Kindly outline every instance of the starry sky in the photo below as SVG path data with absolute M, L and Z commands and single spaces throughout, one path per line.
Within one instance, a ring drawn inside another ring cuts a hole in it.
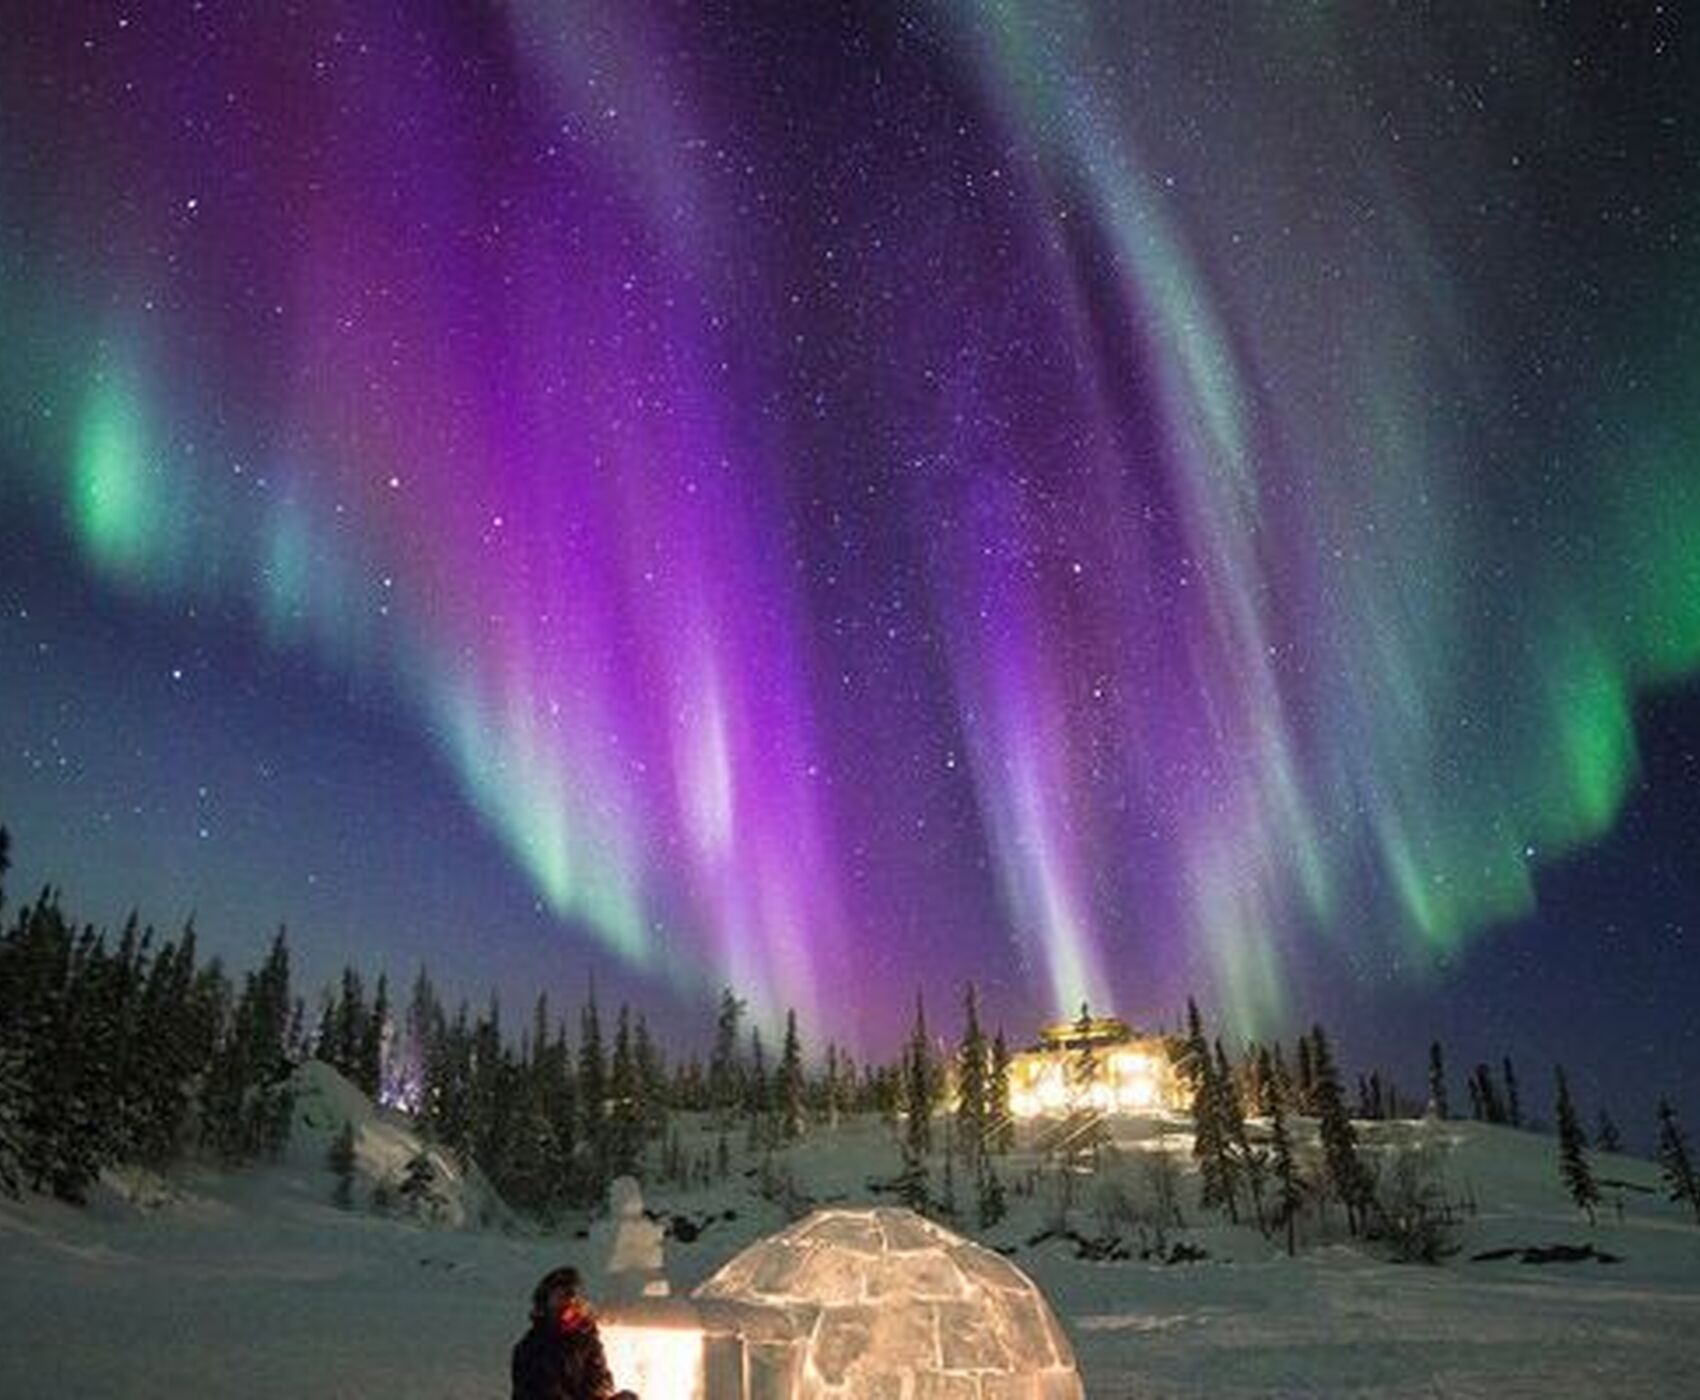
M 88 918 L 195 919 L 209 945 L 241 960 L 283 922 L 314 976 L 348 959 L 515 1000 L 597 984 L 696 1030 L 720 984 L 870 1051 L 889 1049 L 918 982 L 941 1004 L 971 977 L 1016 1035 L 1085 999 L 1147 1023 L 1173 1018 L 1187 992 L 1245 1035 L 1329 1019 L 1353 1063 L 1383 1062 L 1414 1091 L 1431 1034 L 1465 1058 L 1565 1059 L 1632 1118 L 1660 1088 L 1700 1107 L 1694 920 L 1700 919 L 1700 39 L 1674 6 L 1588 7 L 1016 3 L 85 4 L 9 5 L 0 83 L 0 814 L 18 838 L 13 889 L 54 878 Z

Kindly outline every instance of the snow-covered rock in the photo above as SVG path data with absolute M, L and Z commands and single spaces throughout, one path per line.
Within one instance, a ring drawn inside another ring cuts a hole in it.
M 511 1225 L 515 1217 L 474 1163 L 463 1169 L 452 1154 L 425 1140 L 405 1117 L 379 1107 L 334 1068 L 316 1059 L 301 1064 L 291 1083 L 295 1093 L 294 1122 L 284 1161 L 295 1168 L 326 1170 L 331 1145 L 347 1124 L 353 1128 L 356 1184 L 355 1204 L 447 1228 Z

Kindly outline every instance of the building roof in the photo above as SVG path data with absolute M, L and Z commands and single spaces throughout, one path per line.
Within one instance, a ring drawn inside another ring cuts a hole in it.
M 1083 1022 L 1079 1019 L 1059 1022 L 1043 1028 L 1040 1033 L 1041 1047 L 1048 1050 L 1073 1049 L 1088 1045 L 1097 1046 L 1123 1043 L 1138 1038 L 1127 1022 L 1117 1017 L 1090 1017 Z

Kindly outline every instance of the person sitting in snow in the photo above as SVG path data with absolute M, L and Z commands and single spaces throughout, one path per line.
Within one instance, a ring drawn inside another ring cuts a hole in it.
M 531 1327 L 514 1347 L 511 1360 L 512 1400 L 638 1400 L 630 1391 L 616 1391 L 595 1320 L 577 1270 L 565 1266 L 547 1273 L 532 1292 Z

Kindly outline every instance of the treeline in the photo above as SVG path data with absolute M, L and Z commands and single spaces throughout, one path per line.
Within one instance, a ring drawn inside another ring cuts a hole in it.
M 893 1109 L 900 1091 L 896 1069 L 856 1065 L 851 1056 L 830 1043 L 819 1057 L 807 1057 L 794 1011 L 776 1050 L 770 1050 L 758 1026 L 745 1026 L 746 1004 L 729 990 L 720 997 L 711 1053 L 669 1059 L 642 1013 L 622 1004 L 607 1018 L 592 988 L 571 1018 L 555 1013 L 546 994 L 539 996 L 516 1036 L 509 1033 L 495 997 L 476 1015 L 464 1000 L 451 1013 L 423 968 L 399 1017 L 389 1007 L 387 983 L 381 978 L 368 998 L 358 973 L 349 968 L 323 1009 L 312 1050 L 375 1098 L 412 1116 L 422 1133 L 466 1164 L 476 1162 L 506 1202 L 543 1221 L 602 1202 L 611 1179 L 623 1175 L 684 1185 L 704 1183 L 730 1174 L 734 1135 L 746 1153 L 772 1154 L 799 1138 L 813 1124 L 833 1124 L 844 1114 Z M 712 1131 L 684 1137 L 674 1122 L 676 1113 L 706 1115 Z
M 1006 1189 L 994 1160 L 1013 1149 L 1015 1136 L 1009 1105 L 1010 1054 L 1001 1028 L 989 1038 L 981 1024 L 977 990 L 971 983 L 964 991 L 962 1027 L 953 1049 L 935 1041 L 929 1032 L 923 998 L 917 993 L 914 1019 L 897 1065 L 890 1070 L 879 1106 L 889 1121 L 900 1127 L 900 1171 L 891 1186 L 900 1201 L 910 1208 L 958 1223 L 967 1212 L 967 1199 L 973 1199 L 972 1220 L 983 1229 L 1002 1219 L 1007 1209 Z M 942 1159 L 935 1173 L 936 1117 L 946 1112 Z
M 1186 1034 L 1171 1043 L 1171 1058 L 1190 1098 L 1202 1208 L 1220 1210 L 1234 1223 L 1246 1218 L 1267 1233 L 1282 1233 L 1292 1253 L 1299 1219 L 1340 1206 L 1349 1234 L 1390 1241 L 1402 1257 L 1433 1259 L 1443 1250 L 1455 1205 L 1446 1199 L 1434 1164 L 1408 1154 L 1386 1161 L 1362 1150 L 1354 1121 L 1410 1117 L 1412 1108 L 1379 1073 L 1359 1078 L 1356 1113 L 1350 1113 L 1330 1041 L 1320 1024 L 1298 1038 L 1291 1064 L 1281 1045 L 1250 1044 L 1237 1063 L 1206 1036 L 1197 1006 L 1189 1000 Z M 1592 1142 L 1581 1123 L 1563 1067 L 1553 1071 L 1558 1174 L 1573 1202 L 1593 1220 L 1603 1192 L 1591 1160 L 1591 1151 L 1622 1151 L 1617 1125 L 1602 1108 Z M 1700 1221 L 1700 1183 L 1684 1133 L 1668 1100 L 1658 1101 L 1658 1160 L 1669 1200 L 1687 1205 Z M 1515 1127 L 1538 1126 L 1524 1116 L 1519 1080 L 1508 1056 L 1497 1074 L 1482 1062 L 1467 1076 L 1472 1119 Z M 1419 1112 L 1438 1121 L 1452 1117 L 1443 1049 L 1436 1041 L 1429 1050 L 1428 1098 Z M 1295 1148 L 1290 1122 L 1296 1116 L 1316 1120 L 1316 1151 L 1308 1158 Z
M 730 1174 L 734 1133 L 746 1152 L 768 1153 L 845 1114 L 879 1111 L 894 1121 L 905 1089 L 902 1066 L 860 1066 L 836 1045 L 807 1057 L 794 1013 L 773 1050 L 731 990 L 720 998 L 711 1053 L 669 1061 L 642 1014 L 620 1005 L 608 1022 L 592 990 L 568 1026 L 541 996 L 515 1036 L 494 998 L 477 1014 L 463 1001 L 450 1012 L 423 969 L 399 1011 L 382 976 L 370 987 L 353 967 L 321 995 L 316 1017 L 292 988 L 288 940 L 280 930 L 260 968 L 235 978 L 218 958 L 202 959 L 192 923 L 173 939 L 131 917 L 115 937 L 68 917 L 57 890 L 46 889 L 0 930 L 0 1189 L 40 1191 L 79 1203 L 104 1167 L 135 1164 L 159 1169 L 190 1155 L 234 1166 L 275 1156 L 289 1138 L 295 1070 L 310 1057 L 329 1063 L 374 1100 L 411 1116 L 422 1134 L 466 1164 L 477 1163 L 506 1202 L 541 1219 L 600 1201 L 614 1175 L 697 1183 Z M 718 1133 L 686 1139 L 672 1125 L 676 1112 L 707 1114 Z M 0 827 L 0 916 L 10 853 L 10 836 Z
M 506 1203 L 543 1221 L 601 1202 L 613 1176 L 695 1185 L 730 1175 L 733 1137 L 761 1161 L 763 1185 L 783 1192 L 782 1150 L 808 1132 L 851 1114 L 880 1114 L 897 1138 L 900 1168 L 889 1189 L 914 1208 L 988 1227 L 1006 1213 L 1006 1190 L 996 1162 L 1013 1147 L 1009 1050 L 1002 1031 L 986 1034 L 974 987 L 966 988 L 955 1039 L 933 1034 L 918 993 L 912 1029 L 894 1063 L 859 1065 L 836 1044 L 811 1054 L 793 1012 L 772 1048 L 731 989 L 720 995 L 709 1054 L 669 1058 L 642 1013 L 622 1004 L 607 1018 L 592 988 L 569 1017 L 542 996 L 511 1030 L 494 997 L 477 1013 L 463 1000 L 451 1012 L 422 968 L 400 1009 L 383 975 L 370 988 L 352 966 L 320 996 L 316 1017 L 292 990 L 289 947 L 280 930 L 260 967 L 235 979 L 216 958 L 201 961 L 192 924 L 172 940 L 130 918 L 114 938 L 67 918 L 56 891 L 46 890 L 0 931 L 0 1189 L 41 1191 L 79 1202 L 104 1166 L 166 1166 L 188 1154 L 235 1166 L 275 1155 L 289 1137 L 294 1070 L 309 1057 L 328 1062 L 375 1101 L 409 1115 L 426 1138 L 468 1165 L 476 1162 Z M 1201 1206 L 1295 1243 L 1299 1222 L 1338 1209 L 1352 1235 L 1403 1236 L 1403 1248 L 1431 1249 L 1448 1206 L 1429 1182 L 1393 1171 L 1360 1149 L 1355 1121 L 1452 1114 L 1441 1045 L 1430 1046 L 1426 1100 L 1420 1109 L 1378 1071 L 1358 1078 L 1350 1107 L 1330 1040 L 1319 1024 L 1287 1046 L 1253 1043 L 1231 1056 L 1189 1000 L 1186 1029 L 1166 1042 L 1191 1112 Z M 1590 1141 L 1558 1070 L 1554 1110 L 1563 1182 L 1590 1215 L 1601 1199 L 1588 1154 L 1621 1148 L 1616 1126 L 1604 1112 Z M 1070 1181 L 1108 1145 L 1107 1123 L 1084 1097 L 1037 1144 Z M 1489 1123 L 1524 1124 L 1520 1087 L 1509 1057 L 1468 1075 L 1471 1116 Z M 1670 1196 L 1700 1213 L 1700 1185 L 1675 1111 L 1660 1101 L 1658 1156 Z M 1084 1007 L 1069 1083 L 1089 1086 L 1098 1070 Z M 0 827 L 0 916 L 10 842 Z M 1314 1137 L 1294 1138 L 1294 1120 L 1315 1120 Z M 679 1113 L 698 1115 L 688 1136 L 678 1130 Z M 1179 1225 L 1178 1199 L 1162 1208 Z
M 162 1169 L 190 1155 L 233 1166 L 273 1157 L 289 1139 L 295 1069 L 312 1057 L 330 1064 L 375 1101 L 410 1116 L 423 1136 L 468 1166 L 475 1162 L 507 1203 L 542 1220 L 600 1202 L 615 1175 L 694 1185 L 730 1175 L 735 1137 L 745 1152 L 767 1160 L 815 1126 L 833 1126 L 844 1115 L 877 1113 L 895 1127 L 901 1121 L 918 1158 L 906 1198 L 931 1204 L 925 1165 L 934 1117 L 956 1095 L 951 1141 L 959 1146 L 988 1220 L 1001 1213 L 1001 1189 L 988 1160 L 1013 1139 L 1006 1111 L 1009 1057 L 1002 1036 L 984 1037 L 970 993 L 963 1058 L 944 1064 L 921 1019 L 897 1063 L 860 1065 L 836 1044 L 809 1054 L 793 1012 L 772 1048 L 731 989 L 722 993 L 709 1054 L 668 1058 L 642 1013 L 623 1005 L 607 1017 L 592 990 L 570 1018 L 555 1014 L 546 995 L 512 1031 L 494 997 L 476 1014 L 464 1000 L 450 1010 L 422 968 L 401 1008 L 382 975 L 371 985 L 351 966 L 320 996 L 316 1016 L 293 988 L 287 936 L 280 930 L 260 968 L 238 977 L 200 954 L 192 923 L 173 939 L 131 917 L 115 937 L 70 919 L 52 888 L 16 912 L 0 934 L 0 1189 L 41 1191 L 80 1202 L 104 1167 L 133 1164 Z M 10 841 L 0 827 L 0 912 Z M 674 1122 L 680 1112 L 700 1115 L 687 1139 Z
M 235 985 L 218 960 L 200 961 L 192 925 L 176 939 L 161 939 L 132 916 L 114 940 L 66 917 L 55 891 L 20 909 L 0 939 L 0 1186 L 14 1194 L 26 1188 L 80 1203 L 103 1167 L 119 1164 L 165 1166 L 191 1150 L 228 1165 L 274 1155 L 287 1139 L 292 1109 L 289 1077 L 305 1048 L 290 991 L 289 953 L 280 932 L 262 966 Z
M 1376 1169 L 1361 1150 L 1329 1038 L 1320 1023 L 1297 1040 L 1291 1071 L 1283 1046 L 1253 1043 L 1235 1064 L 1219 1039 L 1209 1039 L 1196 1004 L 1189 998 L 1186 1031 L 1171 1047 L 1171 1060 L 1190 1098 L 1194 1130 L 1193 1153 L 1198 1169 L 1201 1209 L 1221 1211 L 1232 1222 L 1248 1221 L 1267 1234 L 1283 1235 L 1289 1254 L 1295 1250 L 1298 1224 L 1306 1210 L 1324 1215 L 1331 1204 L 1341 1206 L 1350 1235 L 1385 1235 L 1391 1213 L 1378 1195 Z M 1317 1153 L 1308 1160 L 1295 1146 L 1290 1120 L 1299 1116 L 1316 1119 Z M 1397 1109 L 1397 1095 L 1390 1092 L 1381 1106 L 1386 1117 Z M 1252 1119 L 1262 1119 L 1268 1126 L 1253 1131 Z

